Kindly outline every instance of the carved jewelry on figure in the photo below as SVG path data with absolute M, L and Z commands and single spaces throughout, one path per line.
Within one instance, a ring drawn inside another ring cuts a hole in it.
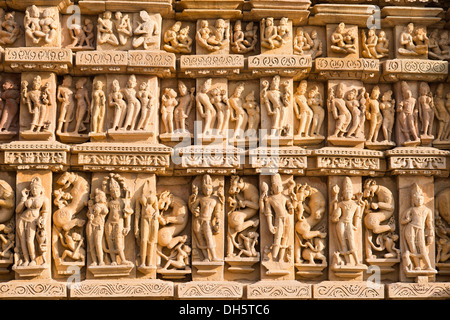
M 33 132 L 39 132 L 48 131 L 51 123 L 48 117 L 50 113 L 50 108 L 52 107 L 50 99 L 51 94 L 49 86 L 49 83 L 42 85 L 41 77 L 38 75 L 33 78 L 31 86 L 31 90 L 28 92 L 28 82 L 24 80 L 21 84 L 21 97 L 22 101 L 27 107 L 28 112 L 32 115 L 32 120 L 28 131 Z
M 45 255 L 48 249 L 47 244 L 47 235 L 46 224 L 49 217 L 51 205 L 50 200 L 46 197 L 44 188 L 40 177 L 33 177 L 30 183 L 29 189 L 25 188 L 21 191 L 21 198 L 16 208 L 17 220 L 17 234 L 18 242 L 16 248 L 16 252 L 15 267 L 33 267 L 38 265 L 38 258 L 41 257 L 40 265 L 44 265 L 47 263 Z
M 412 92 L 407 83 L 404 80 L 401 84 L 401 88 L 403 100 L 398 104 L 397 109 L 397 117 L 404 146 L 413 145 L 417 145 L 420 141 L 417 129 L 418 121 L 418 115 L 419 111 L 416 105 L 416 99 L 412 97 Z
M 270 84 L 268 80 L 264 80 L 262 84 L 263 88 L 261 91 L 261 103 L 265 106 L 267 113 L 271 119 L 271 135 L 276 136 L 287 136 L 290 132 L 290 128 L 288 124 L 286 124 L 288 107 L 290 103 L 291 92 L 289 90 L 287 81 L 280 85 L 281 80 L 280 76 L 276 75 L 273 78 Z M 283 90 L 279 89 L 282 84 Z
M 99 80 L 94 82 L 94 88 L 92 94 L 92 124 L 91 129 L 92 127 L 91 133 L 96 134 L 104 132 L 104 124 L 106 109 L 106 96 L 103 90 L 103 82 Z

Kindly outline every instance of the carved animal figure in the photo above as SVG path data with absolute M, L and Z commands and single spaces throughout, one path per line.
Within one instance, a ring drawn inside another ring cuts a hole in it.
M 446 188 L 437 195 L 435 205 L 437 215 L 438 213 L 449 225 L 450 223 L 450 188 Z
M 166 247 L 170 250 L 180 243 L 186 242 L 188 236 L 178 236 L 186 227 L 188 220 L 188 210 L 186 202 L 179 197 L 175 196 L 169 191 L 165 191 L 160 194 L 158 202 L 159 209 L 161 213 L 160 225 L 161 227 L 158 232 L 158 244 L 160 247 Z M 170 210 L 171 210 L 169 214 L 163 215 Z
M 319 231 L 311 231 L 311 229 L 321 221 L 325 212 L 326 201 L 322 193 L 315 188 L 314 188 L 306 184 L 304 185 L 296 185 L 297 208 L 302 207 L 299 211 L 298 220 L 295 226 L 296 232 L 301 235 L 303 239 L 307 240 L 315 237 L 319 237 L 323 238 L 327 235 Z M 309 215 L 306 219 L 303 215 L 303 211 L 306 211 Z M 309 196 L 309 204 L 307 205 L 304 203 Z
M 306 260 L 311 264 L 315 264 L 315 259 L 321 260 L 321 264 L 325 264 L 326 262 L 326 258 L 324 254 L 323 253 L 324 248 L 325 250 L 325 245 L 322 239 L 318 238 L 314 238 L 316 239 L 313 239 L 314 243 L 314 245 L 309 241 L 307 241 L 305 245 L 301 246 L 306 248 L 302 251 L 302 258 Z
M 71 172 L 66 172 L 57 180 L 57 184 L 61 186 L 58 190 L 63 191 L 67 190 L 72 187 L 68 193 L 70 195 L 64 197 L 71 201 L 70 202 L 64 201 L 61 207 L 53 213 L 53 249 L 54 257 L 60 257 L 56 243 L 57 244 L 59 236 L 62 232 L 67 233 L 76 226 L 81 227 L 85 224 L 85 220 L 73 217 L 82 210 L 86 206 L 89 199 L 89 182 L 83 177 Z

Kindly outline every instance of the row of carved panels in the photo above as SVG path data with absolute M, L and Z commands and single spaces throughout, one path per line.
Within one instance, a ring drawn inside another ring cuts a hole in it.
M 152 278 L 187 280 L 291 280 L 298 279 L 318 281 L 328 280 L 339 281 L 367 279 L 375 271 L 382 281 L 448 281 L 450 267 L 448 233 L 450 221 L 448 208 L 450 187 L 447 179 L 417 178 L 408 177 L 397 181 L 391 178 L 363 179 L 359 177 L 331 177 L 327 179 L 296 177 L 286 175 L 230 177 L 202 175 L 194 178 L 160 177 L 144 174 L 97 173 L 93 174 L 66 172 L 52 178 L 52 173 L 18 172 L 15 184 L 13 175 L 2 174 L 1 230 L 2 248 L 1 263 L 3 279 L 46 279 L 67 279 L 75 271 L 85 279 Z M 423 235 L 411 235 L 411 227 L 423 230 Z M 349 218 L 352 228 L 344 228 Z
M 350 147 L 384 150 L 396 147 L 433 146 L 440 149 L 450 149 L 450 129 L 448 125 L 450 114 L 450 88 L 448 84 L 407 81 L 394 84 L 365 85 L 360 81 L 353 80 L 320 82 L 303 80 L 298 83 L 291 78 L 275 76 L 244 82 L 228 80 L 224 78 L 180 79 L 159 79 L 154 76 L 132 75 L 114 75 L 98 76 L 94 78 L 65 76 L 58 81 L 54 75 L 49 73 L 23 73 L 20 79 L 18 74 L 4 74 L 2 97 L 5 102 L 1 115 L 0 132 L 3 141 L 20 140 L 37 141 L 54 140 L 55 135 L 62 143 L 105 142 L 134 142 L 161 143 L 173 147 L 185 147 L 191 145 L 233 145 L 244 149 L 275 146 L 294 146 L 318 148 L 323 146 Z M 47 104 L 40 102 L 45 95 Z
M 143 49 L 152 51 L 162 49 L 168 52 L 185 55 L 195 52 L 199 55 L 225 55 L 232 53 L 244 55 L 255 54 L 308 55 L 313 59 L 320 57 L 357 58 L 361 57 L 373 59 L 396 58 L 430 59 L 445 60 L 450 58 L 447 52 L 449 39 L 448 31 L 435 26 L 429 28 L 427 37 L 427 26 L 432 23 L 419 20 L 418 24 L 405 22 L 377 31 L 381 27 L 368 23 L 372 16 L 368 14 L 364 26 L 370 27 L 370 31 L 361 29 L 344 21 L 328 23 L 327 27 L 309 26 L 293 28 L 291 20 L 286 17 L 279 19 L 268 17 L 259 20 L 260 28 L 254 21 L 243 23 L 240 19 L 232 24 L 229 19 L 198 19 L 197 23 L 168 20 L 162 22 L 161 15 L 142 11 L 138 13 L 127 13 L 106 11 L 98 16 L 70 15 L 59 15 L 56 7 L 42 7 L 30 6 L 24 13 L 8 12 L 0 12 L 3 28 L 0 40 L 5 47 L 12 48 L 28 47 L 69 48 L 74 51 L 98 49 L 102 51 Z M 431 14 L 431 19 L 435 18 L 434 25 L 441 19 L 436 17 L 443 9 L 434 12 L 423 13 L 425 21 Z

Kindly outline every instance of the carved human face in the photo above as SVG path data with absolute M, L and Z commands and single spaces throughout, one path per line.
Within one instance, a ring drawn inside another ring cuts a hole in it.
M 178 89 L 181 95 L 183 96 L 187 94 L 187 88 L 185 84 L 181 81 L 179 81 L 178 84 Z
M 413 204 L 414 206 L 419 207 L 417 206 L 422 206 L 424 203 L 424 198 L 423 194 L 415 193 L 412 198 Z
M 120 188 L 118 185 L 115 185 L 111 187 L 110 192 L 112 198 L 116 199 L 120 198 L 120 193 L 121 195 Z
M 97 81 L 96 83 L 95 81 L 95 89 L 97 90 L 101 90 L 103 86 L 103 83 L 101 81 Z
M 211 196 L 213 191 L 213 186 L 211 184 L 207 183 L 203 183 L 202 186 L 202 191 L 205 196 Z
M 235 91 L 235 95 L 238 97 L 240 97 L 242 94 L 244 90 L 244 87 L 243 86 L 240 86 L 236 87 Z
M 134 88 L 136 85 L 137 84 L 136 79 L 134 76 L 130 76 L 128 81 L 127 84 L 129 88 Z
M 106 201 L 106 194 L 103 192 L 98 192 L 95 197 L 96 204 L 97 203 L 105 203 Z
M 181 26 L 181 22 L 177 22 L 173 25 L 172 29 L 173 31 L 178 32 L 180 30 Z
M 380 92 L 378 89 L 374 89 L 371 94 L 371 98 L 376 100 L 377 99 L 379 98 Z
M 41 195 L 42 191 L 43 191 L 41 187 L 37 184 L 33 184 L 30 191 L 32 196 L 35 197 Z
M 2 87 L 3 87 L 3 91 L 4 89 L 5 91 L 13 88 L 14 85 L 9 81 L 5 81 Z
M 106 11 L 105 13 L 104 11 L 103 18 L 108 20 L 111 19 L 112 15 L 111 11 Z

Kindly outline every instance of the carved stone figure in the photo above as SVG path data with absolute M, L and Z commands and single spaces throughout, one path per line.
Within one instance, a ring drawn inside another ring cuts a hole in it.
M 288 28 L 288 19 L 284 17 L 280 19 L 279 26 L 274 26 L 274 18 L 269 17 L 261 20 L 261 46 L 267 49 L 274 49 L 279 48 L 286 43 L 292 38 L 291 33 Z
M 230 185 L 228 203 L 230 207 L 230 211 L 228 213 L 227 250 L 227 257 L 232 257 L 236 255 L 236 251 L 238 251 L 238 256 L 245 255 L 251 257 L 256 256 L 256 252 L 250 245 L 250 239 L 255 239 L 255 230 L 259 224 L 259 220 L 257 216 L 259 205 L 259 193 L 257 188 L 253 185 L 247 182 L 242 178 L 238 176 L 232 176 Z M 238 241 L 241 237 L 242 241 Z
M 380 31 L 379 36 L 377 36 L 375 26 L 369 29 L 367 36 L 363 30 L 361 31 L 362 41 L 362 48 L 363 46 L 362 56 L 366 58 L 376 59 L 380 59 L 388 56 L 389 50 L 389 41 L 386 37 L 384 31 Z
M 216 128 L 219 134 L 225 136 L 228 128 L 229 122 L 231 118 L 231 108 L 230 104 L 229 99 L 227 99 L 225 90 L 221 90 L 217 87 L 210 90 L 211 97 L 211 101 L 215 108 L 216 112 L 216 116 L 217 121 Z M 240 102 L 240 97 L 239 100 Z
M 95 134 L 98 133 L 102 133 L 104 130 L 104 124 L 106 109 L 106 96 L 103 90 L 103 82 L 99 80 L 94 82 L 94 88 L 92 94 L 92 123 L 91 132 Z
M 233 134 L 232 139 L 236 139 L 244 137 L 244 133 L 248 123 L 248 115 L 246 111 L 243 107 L 243 100 L 241 97 L 244 90 L 244 84 L 240 83 L 235 89 L 232 95 L 228 100 L 228 105 L 230 106 L 231 116 L 230 115 L 231 120 L 235 122 L 235 125 Z
M 7 12 L 4 17 L 4 21 L 1 23 L 0 38 L 0 44 L 6 45 L 10 45 L 14 44 L 17 40 L 17 39 L 23 35 L 23 30 L 22 32 L 21 28 L 15 19 L 16 12 L 12 11 L 14 12 Z
M 271 119 L 271 134 L 275 136 L 286 135 L 288 134 L 290 130 L 286 123 L 287 108 L 289 105 L 289 100 L 285 98 L 290 94 L 290 93 L 286 85 L 282 84 L 285 89 L 283 93 L 280 87 L 281 78 L 277 75 L 278 76 L 274 76 L 270 84 L 265 79 L 262 83 L 263 88 L 261 91 L 261 102 L 266 107 L 267 113 Z
M 5 180 L 0 180 L 0 269 L 3 273 L 8 272 L 6 268 L 7 268 L 13 263 L 15 242 L 15 220 L 13 216 L 15 207 L 15 196 L 14 191 L 10 185 Z
M 175 129 L 183 132 L 187 132 L 186 125 L 186 120 L 189 116 L 191 112 L 195 99 L 194 94 L 195 96 L 195 88 L 193 87 L 188 91 L 187 87 L 183 81 L 179 80 L 178 83 L 178 89 L 180 97 L 178 99 L 178 104 L 174 111 Z
M 404 30 L 400 35 L 399 39 L 399 43 L 401 47 L 399 47 L 398 52 L 400 55 L 409 56 L 428 55 L 428 44 L 429 40 L 424 29 L 425 28 L 414 28 L 414 23 L 409 23 L 404 29 Z
M 42 41 L 46 44 L 51 44 L 57 35 L 58 34 L 59 24 L 53 16 L 51 9 L 47 8 L 43 10 L 42 14 L 42 18 L 39 10 L 34 4 L 26 10 L 24 22 L 26 38 L 27 36 L 35 46 Z
M 201 117 L 204 119 L 203 124 L 203 131 L 202 131 L 204 135 L 211 134 L 215 124 L 217 112 L 208 94 L 212 84 L 212 79 L 210 78 L 204 82 L 196 96 L 196 101 L 197 109 Z
M 76 87 L 75 99 L 76 101 L 75 123 L 75 127 L 73 133 L 79 133 L 87 130 L 87 126 L 85 124 L 89 123 L 90 100 L 88 90 L 84 86 L 88 78 L 81 78 L 77 80 L 75 87 Z
M 375 86 L 372 90 L 370 97 L 367 101 L 366 119 L 369 121 L 369 133 L 367 141 L 372 142 L 378 142 L 378 135 L 383 121 L 383 117 L 380 108 L 380 102 L 378 101 L 380 94 L 380 90 L 378 86 Z
M 109 195 L 108 206 L 109 211 L 107 220 L 105 224 L 105 235 L 108 247 L 105 251 L 109 254 L 112 267 L 118 264 L 127 265 L 132 265 L 132 262 L 127 260 L 125 256 L 125 238 L 131 229 L 131 216 L 134 212 L 131 206 L 131 192 L 125 184 L 125 182 L 121 176 L 117 174 L 111 174 L 102 181 L 102 190 Z M 116 259 L 120 257 L 120 262 Z
M 346 132 L 348 127 L 352 120 L 352 115 L 347 107 L 346 102 L 344 99 L 344 85 L 341 83 L 336 86 L 336 93 L 333 88 L 329 88 L 328 99 L 328 108 L 336 122 L 334 133 L 330 136 L 335 137 L 343 137 Z
M 229 42 L 229 28 L 225 20 L 221 19 L 216 19 L 214 27 L 210 27 L 208 20 L 202 20 L 200 23 L 200 27 L 196 34 L 196 40 L 198 45 L 203 48 L 210 52 L 215 52 L 220 50 L 224 48 Z
M 398 104 L 397 111 L 398 115 L 397 117 L 400 128 L 400 131 L 404 141 L 403 145 L 418 144 L 420 141 L 418 134 L 417 126 L 418 120 L 418 112 L 416 104 L 416 99 L 412 97 L 412 92 L 407 83 L 402 81 L 401 85 L 402 89 L 402 94 L 403 100 Z
M 117 46 L 119 45 L 119 41 L 117 37 L 114 33 L 114 25 L 112 19 L 111 21 L 112 16 L 112 12 L 110 11 L 105 11 L 102 16 L 98 18 L 97 31 L 98 32 L 97 41 L 98 44 L 109 44 L 113 46 Z
M 296 200 L 294 202 L 296 219 L 297 221 L 295 225 L 295 239 L 296 243 L 295 258 L 296 263 L 305 263 L 303 259 L 308 263 L 312 265 L 316 264 L 315 260 L 320 260 L 322 265 L 326 263 L 326 258 L 324 254 L 325 245 L 324 240 L 327 235 L 327 233 L 317 229 L 316 227 L 322 220 L 325 214 L 326 202 L 325 198 L 319 190 L 305 183 L 304 185 L 299 184 L 295 185 L 295 196 Z
M 254 91 L 252 91 L 245 97 L 245 101 L 243 104 L 243 108 L 244 108 L 248 115 L 248 123 L 247 132 L 249 136 L 256 136 L 257 133 L 259 128 L 260 122 L 260 109 L 259 104 L 258 104 L 254 95 Z
M 48 83 L 43 87 L 41 77 L 38 75 L 34 77 L 31 87 L 31 91 L 28 91 L 28 81 L 22 81 L 21 98 L 23 102 L 27 107 L 29 113 L 33 115 L 29 131 L 33 132 L 37 132 L 48 131 L 50 124 L 50 119 L 48 119 L 49 112 L 49 108 L 51 107 L 49 98 L 50 94 Z
M 0 132 L 9 132 L 12 126 L 14 126 L 13 122 L 17 115 L 18 115 L 20 99 L 20 93 L 15 84 L 11 80 L 7 80 L 2 84 L 3 91 L 1 94 L 1 99 L 4 103 L 3 110 L 0 121 Z
M 176 21 L 164 34 L 163 39 L 164 43 L 163 47 L 166 51 L 176 53 L 181 53 L 188 54 L 192 52 L 192 45 L 193 41 L 189 35 L 189 31 L 190 27 L 188 26 L 181 28 L 182 24 L 182 21 Z
M 58 87 L 57 94 L 57 98 L 60 103 L 60 113 L 58 123 L 57 132 L 64 133 L 68 132 L 68 127 L 70 123 L 73 119 L 74 115 L 73 116 L 75 106 L 73 94 L 75 94 L 71 88 L 72 82 L 72 76 L 65 76 L 62 84 Z
M 395 118 L 395 101 L 392 97 L 392 91 L 388 90 L 383 94 L 381 98 L 380 109 L 382 113 L 382 129 L 385 143 L 392 141 L 392 132 L 394 124 Z
M 65 257 L 69 256 L 72 260 L 84 262 L 85 258 L 84 249 L 81 247 L 82 243 L 82 239 L 77 240 L 72 237 L 82 236 L 77 233 L 73 232 L 73 228 L 78 227 L 83 227 L 86 222 L 84 219 L 75 216 L 83 210 L 87 204 L 89 197 L 89 184 L 86 179 L 80 175 L 70 172 L 64 172 L 57 181 L 59 188 L 54 191 L 55 200 L 53 201 L 58 208 L 53 214 L 52 251 L 53 257 L 56 263 L 62 263 Z M 62 254 L 60 248 L 68 248 Z
M 152 94 L 150 90 L 150 83 L 145 81 L 140 84 L 139 90 L 137 96 L 141 104 L 141 112 L 139 121 L 137 125 L 137 130 L 145 130 L 150 122 L 153 111 Z
M 158 206 L 160 213 L 159 224 L 160 222 L 160 228 L 158 232 L 158 244 L 157 253 L 167 261 L 162 268 L 167 270 L 170 266 L 176 269 L 184 269 L 188 268 L 191 249 L 187 244 L 188 236 L 180 234 L 185 230 L 189 220 L 188 207 L 186 202 L 181 198 L 173 194 L 169 191 L 164 191 L 159 195 Z M 169 252 L 166 256 L 164 249 Z
M 450 52 L 448 49 L 448 33 L 443 30 L 440 34 L 440 29 L 435 29 L 429 34 L 428 53 L 428 58 L 438 60 L 443 60 L 450 59 Z
M 406 243 L 406 251 L 402 252 L 403 265 L 406 271 L 420 271 L 424 270 L 434 272 L 429 256 L 429 250 L 428 246 L 434 241 L 433 214 L 431 210 L 424 205 L 424 195 L 422 190 L 417 183 L 414 183 L 411 188 L 411 207 L 401 214 L 400 219 L 400 224 L 404 226 L 403 236 Z
M 157 37 L 160 33 L 159 27 L 157 21 L 145 11 L 143 10 L 138 14 L 143 22 L 136 27 L 133 32 L 135 36 L 132 42 L 133 48 L 138 48 L 142 45 L 145 51 L 154 45 L 159 43 L 158 37 Z
M 258 28 L 253 22 L 249 22 L 246 24 L 245 31 L 243 29 L 241 20 L 237 20 L 234 25 L 233 32 L 231 39 L 231 51 L 235 53 L 244 54 L 255 50 L 258 38 L 257 32 Z
M 448 140 L 450 132 L 449 125 L 450 118 L 450 114 L 447 109 L 445 100 L 444 95 L 444 84 L 440 83 L 437 87 L 433 98 L 434 114 L 438 122 L 438 128 L 436 136 L 436 141 Z
M 357 248 L 357 240 L 355 236 L 356 229 L 362 228 L 360 224 L 363 212 L 364 204 L 362 200 L 362 194 L 356 194 L 356 201 L 354 197 L 352 182 L 349 177 L 346 177 L 343 182 L 342 201 L 337 200 L 340 190 L 338 185 L 335 185 L 332 190 L 333 196 L 333 200 L 331 203 L 331 221 L 335 226 L 339 250 L 334 253 L 335 257 L 334 266 L 338 265 L 340 260 L 345 265 L 356 266 L 361 265 L 360 259 L 361 255 Z M 342 257 L 345 259 L 336 259 Z
M 46 264 L 45 255 L 47 249 L 45 225 L 50 213 L 50 200 L 45 196 L 45 192 L 40 177 L 34 177 L 30 183 L 29 188 L 24 188 L 21 192 L 21 198 L 15 210 L 18 216 L 17 223 L 17 233 L 18 243 L 16 248 L 18 253 L 17 258 L 15 262 L 15 266 L 22 267 L 32 267 L 38 265 L 36 260 L 38 256 L 37 252 L 42 255 L 42 265 Z
M 297 135 L 304 137 L 310 137 L 310 129 L 314 113 L 308 104 L 308 101 L 305 95 L 307 90 L 307 84 L 306 80 L 300 81 L 300 83 L 294 96 L 294 111 L 296 116 L 299 121 L 299 126 L 298 130 Z
M 128 41 L 133 35 L 133 28 L 132 30 L 131 20 L 128 14 L 123 14 L 119 11 L 115 13 L 115 19 L 114 23 L 117 31 L 120 45 L 126 45 Z M 140 41 L 142 40 L 138 40 L 138 44 Z
M 174 111 L 176 106 L 178 105 L 177 94 L 175 90 L 170 88 L 165 88 L 163 94 L 161 98 L 161 115 L 163 127 L 163 132 L 165 133 L 172 134 L 174 131 Z
M 156 268 L 154 260 L 156 256 L 156 249 L 158 238 L 158 234 L 160 215 L 158 200 L 156 193 L 152 188 L 150 180 L 146 180 L 143 187 L 142 194 L 136 202 L 135 221 L 135 236 L 140 248 L 140 268 L 151 267 Z
M 400 251 L 394 245 L 396 240 L 398 240 L 398 235 L 394 233 L 395 229 L 395 221 L 393 217 L 395 205 L 393 194 L 387 187 L 377 184 L 375 180 L 369 178 L 364 185 L 364 197 L 366 204 L 364 222 L 366 228 L 365 241 L 365 245 L 366 257 L 369 259 L 376 259 L 377 255 L 373 253 L 373 250 L 380 252 L 385 252 L 383 258 L 398 258 Z M 386 221 L 388 223 L 381 224 Z M 375 240 L 372 238 L 376 236 Z
M 311 128 L 311 136 L 320 136 L 322 126 L 325 116 L 325 111 L 323 107 L 323 100 L 317 86 L 313 86 L 307 93 L 307 102 L 308 106 L 312 109 L 313 113 Z
M 420 95 L 418 101 L 419 119 L 421 123 L 421 132 L 423 136 L 428 137 L 433 137 L 432 132 L 434 116 L 434 106 L 433 97 L 429 85 L 425 82 L 421 82 L 419 86 L 419 93 Z
M 74 23 L 69 27 L 69 35 L 72 41 L 67 47 L 75 49 L 94 49 L 94 40 L 95 36 L 94 31 L 94 25 L 91 19 L 85 17 L 84 21 L 84 25 L 81 25 Z
M 294 206 L 292 200 L 282 192 L 284 190 L 280 174 L 271 175 L 271 194 L 268 193 L 268 186 L 263 184 L 262 189 L 262 195 L 260 201 L 260 209 L 265 215 L 270 233 L 273 234 L 273 239 L 271 247 L 271 257 L 273 261 L 286 261 L 287 257 L 288 245 L 287 241 L 289 233 L 292 231 L 293 227 L 288 216 L 294 214 Z
M 439 269 L 444 269 L 442 264 L 448 264 L 450 257 L 450 209 L 450 188 L 446 188 L 437 194 L 436 199 L 435 223 L 436 227 L 437 246 L 436 259 L 437 265 Z
M 220 220 L 220 213 L 223 209 L 223 194 L 215 195 L 213 193 L 213 183 L 211 177 L 206 173 L 202 178 L 201 189 L 202 195 L 198 196 L 198 187 L 195 185 L 192 186 L 192 194 L 189 198 L 189 208 L 193 215 L 192 226 L 193 224 L 193 232 L 197 246 L 202 255 L 201 261 L 220 261 L 220 257 L 216 256 L 216 246 L 213 235 L 219 231 L 219 226 L 224 222 Z
M 86 228 L 86 234 L 88 242 L 88 246 L 92 261 L 90 265 L 93 266 L 105 266 L 105 261 L 104 257 L 106 248 L 104 245 L 105 219 L 109 212 L 106 193 L 100 189 L 98 187 L 91 196 L 91 198 L 88 202 L 89 211 L 87 215 L 88 221 Z
M 124 99 L 124 95 L 121 90 L 118 80 L 114 80 L 112 84 L 112 91 L 108 97 L 108 106 L 114 110 L 114 115 L 112 124 L 111 129 L 114 130 L 124 129 L 122 124 L 124 122 L 127 110 L 127 104 Z
M 350 31 L 346 31 L 345 28 L 346 28 L 345 23 L 341 22 L 336 28 L 334 32 L 331 35 L 331 50 L 336 53 L 341 54 L 351 54 L 357 52 L 356 43 L 357 40 L 355 35 Z

